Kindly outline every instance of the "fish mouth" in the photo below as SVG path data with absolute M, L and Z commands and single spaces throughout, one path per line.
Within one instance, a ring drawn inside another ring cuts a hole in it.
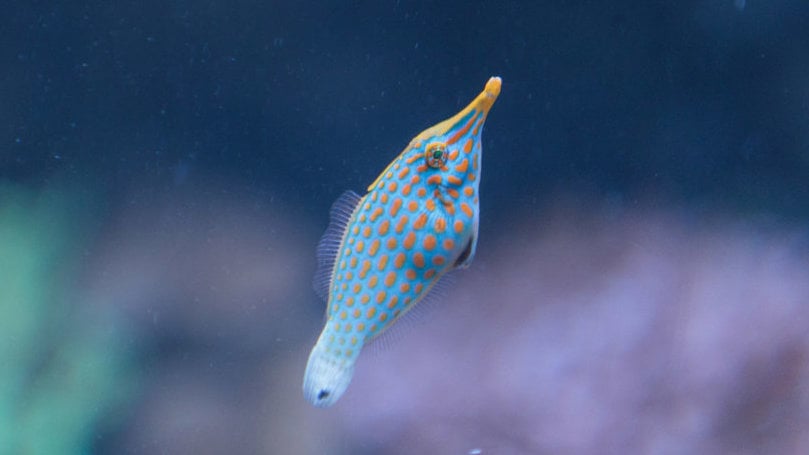
M 416 138 L 423 140 L 440 135 L 444 135 L 459 127 L 465 125 L 470 118 L 475 117 L 484 120 L 500 93 L 502 84 L 502 78 L 495 76 L 488 80 L 482 92 L 475 98 L 463 109 L 453 116 L 420 133 Z
M 502 81 L 500 77 L 495 76 L 490 78 L 485 85 L 483 92 L 474 100 L 472 104 L 477 103 L 478 109 L 483 111 L 487 114 L 501 92 Z

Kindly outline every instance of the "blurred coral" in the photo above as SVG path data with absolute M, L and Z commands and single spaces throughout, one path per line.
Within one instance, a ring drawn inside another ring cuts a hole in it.
M 805 428 L 809 418 L 809 286 L 806 236 L 775 224 L 700 218 L 684 213 L 586 207 L 577 203 L 546 210 L 542 219 L 510 223 L 506 235 L 495 237 L 485 224 L 478 255 L 470 270 L 455 273 L 455 282 L 385 349 L 362 354 L 354 381 L 343 400 L 330 410 L 313 409 L 303 400 L 300 387 L 307 349 L 316 337 L 323 311 L 310 286 L 318 224 L 261 194 L 189 191 L 133 197 L 138 203 L 123 207 L 106 226 L 84 267 L 83 281 L 88 303 L 113 304 L 135 325 L 134 342 L 141 352 L 142 391 L 119 432 L 96 446 L 103 453 L 453 453 L 803 453 L 809 449 Z
M 3 183 L 0 187 L 0 365 L 0 453 L 65 454 L 88 453 L 98 438 L 123 419 L 116 413 L 131 394 L 136 376 L 131 369 L 131 357 L 123 340 L 124 330 L 116 324 L 114 316 L 104 312 L 91 314 L 83 310 L 75 283 L 78 263 L 84 244 L 89 206 L 76 193 L 65 188 L 35 191 Z
M 809 303 L 806 238 L 756 224 L 688 222 L 682 217 L 652 213 L 583 215 L 582 211 L 560 210 L 543 223 L 525 223 L 506 239 L 487 239 L 472 270 L 458 274 L 458 282 L 445 301 L 432 310 L 428 322 L 415 328 L 383 355 L 361 361 L 353 384 L 333 419 L 357 448 L 371 448 L 370 453 L 611 453 L 809 453 Z

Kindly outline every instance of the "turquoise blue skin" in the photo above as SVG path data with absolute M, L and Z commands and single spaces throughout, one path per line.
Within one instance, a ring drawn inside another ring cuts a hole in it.
M 482 93 L 456 115 L 426 130 L 414 138 L 401 154 L 386 168 L 362 198 L 353 193 L 346 193 L 333 205 L 330 225 L 319 246 L 320 269 L 316 281 L 320 293 L 327 298 L 327 320 L 307 364 L 303 386 L 305 398 L 315 406 L 324 407 L 334 404 L 350 383 L 355 362 L 363 346 L 381 333 L 424 298 L 441 277 L 454 268 L 467 266 L 475 255 L 478 226 L 478 195 L 482 130 L 486 117 L 500 90 L 500 78 L 491 78 Z

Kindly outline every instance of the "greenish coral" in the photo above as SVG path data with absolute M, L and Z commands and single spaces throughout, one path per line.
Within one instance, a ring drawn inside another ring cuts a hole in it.
M 80 454 L 92 452 L 94 441 L 114 419 L 114 414 L 133 391 L 134 379 L 130 352 L 126 349 L 120 327 L 110 313 L 101 314 L 80 303 L 81 290 L 75 285 L 81 265 L 80 256 L 92 214 L 88 204 L 66 190 L 28 191 L 15 186 L 0 184 L 0 454 Z

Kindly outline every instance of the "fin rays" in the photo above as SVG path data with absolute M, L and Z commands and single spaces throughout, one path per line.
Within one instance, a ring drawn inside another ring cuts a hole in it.
M 362 199 L 359 195 L 352 191 L 346 191 L 332 204 L 328 227 L 319 241 L 317 249 L 317 269 L 313 279 L 313 287 L 318 296 L 326 302 L 328 299 L 329 289 L 338 252 L 341 243 L 348 223 L 355 209 Z

